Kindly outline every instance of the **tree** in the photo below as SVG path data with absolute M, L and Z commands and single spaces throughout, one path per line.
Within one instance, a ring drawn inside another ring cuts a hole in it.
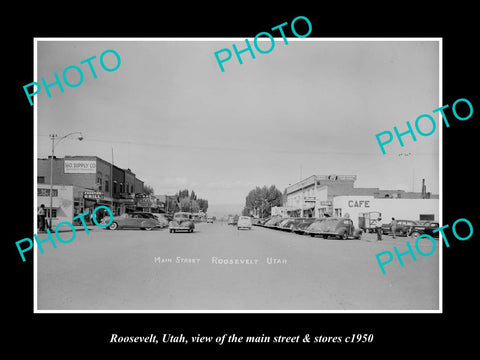
M 186 198 L 181 198 L 179 204 L 180 211 L 187 212 L 191 212 L 191 203 L 190 199 Z
M 258 214 L 263 217 L 270 216 L 271 212 L 271 208 L 275 206 L 282 206 L 282 194 L 273 184 L 269 187 L 265 186 L 261 187 L 257 187 L 249 192 L 246 198 L 245 203 L 245 207 L 242 213 L 247 211 L 250 213 Z
M 197 197 L 194 191 L 192 190 L 190 194 L 190 199 L 193 200 L 197 200 Z
M 154 194 L 154 190 L 153 187 L 150 186 L 146 184 L 144 184 L 143 188 L 143 192 L 147 195 L 152 195 Z

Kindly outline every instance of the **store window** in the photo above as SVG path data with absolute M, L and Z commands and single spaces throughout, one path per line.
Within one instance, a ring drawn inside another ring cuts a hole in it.
M 113 184 L 113 193 L 117 193 L 117 181 L 114 181 Z
M 45 177 L 43 176 L 37 176 L 37 183 L 45 183 Z
M 435 219 L 435 215 L 433 214 L 420 214 L 420 215 L 419 219 L 422 220 L 434 221 Z
M 342 209 L 340 208 L 335 208 L 334 211 L 335 217 L 342 217 Z
M 98 186 L 98 190 L 101 191 L 102 191 L 102 173 L 100 172 L 97 173 L 96 185 Z
M 104 182 L 104 186 L 105 192 L 109 192 L 109 185 L 110 179 L 108 175 L 106 175 L 105 178 Z
M 57 216 L 57 210 L 58 209 L 54 208 L 52 210 L 52 218 L 56 218 Z M 50 208 L 46 208 L 45 211 L 46 209 L 46 218 L 50 218 Z

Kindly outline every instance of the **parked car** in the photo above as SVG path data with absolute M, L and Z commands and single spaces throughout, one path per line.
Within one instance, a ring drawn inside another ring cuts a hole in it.
M 266 217 L 268 218 L 260 218 L 260 221 L 258 223 L 259 226 L 265 226 L 267 222 L 272 218 L 270 217 Z
M 228 218 L 227 225 L 237 225 L 238 219 L 237 217 L 237 219 L 233 216 L 231 216 Z
M 305 232 L 312 236 L 321 235 L 325 240 L 330 236 L 336 236 L 337 238 L 346 240 L 350 237 L 353 237 L 357 239 L 361 239 L 362 230 L 354 228 L 353 222 L 350 218 L 338 217 L 330 217 L 318 223 L 313 223 Z
M 170 233 L 174 232 L 181 231 L 193 232 L 195 228 L 194 217 L 195 216 L 191 213 L 185 212 L 178 212 L 174 214 L 173 220 L 169 223 L 169 227 Z
M 248 216 L 240 216 L 237 223 L 237 229 L 246 228 L 251 229 L 252 227 L 252 222 L 250 217 Z
M 416 238 L 419 236 L 424 234 L 429 235 L 433 237 L 437 237 L 439 236 L 439 232 L 435 232 L 435 233 L 432 231 L 439 228 L 439 223 L 434 221 L 426 221 L 426 222 L 419 223 L 421 224 L 411 226 L 408 230 L 408 234 L 406 235 Z
M 409 231 L 409 227 L 420 224 L 416 221 L 410 220 L 397 220 L 396 233 L 396 235 L 403 236 L 407 236 Z M 389 235 L 393 234 L 392 228 L 392 224 L 391 222 L 388 224 L 383 224 L 382 227 L 383 234 Z
M 326 219 L 324 218 L 309 218 L 307 219 L 302 221 L 297 224 L 291 231 L 300 234 L 309 234 L 309 231 L 313 231 L 315 229 L 320 225 L 317 225 Z
M 140 212 L 134 212 L 130 213 L 125 213 L 119 216 L 114 216 L 111 223 L 107 229 L 114 230 L 128 228 L 136 228 L 143 229 L 148 231 L 154 228 L 162 227 L 162 225 L 152 214 Z M 105 224 L 104 220 L 105 218 L 101 221 Z M 109 217 L 106 218 L 109 222 Z
M 161 225 L 160 227 L 163 228 L 167 227 L 169 223 L 169 221 L 164 214 L 156 213 L 152 213 L 142 212 L 144 213 L 141 213 L 150 218 L 153 218 L 159 221 Z
M 292 218 L 284 218 L 279 222 L 275 224 L 274 228 L 282 230 L 286 230 L 285 229 L 286 224 L 292 220 Z
M 285 220 L 280 216 L 273 216 L 266 222 L 264 226 L 266 227 L 273 228 L 277 226 L 282 220 Z
M 256 225 L 259 226 L 263 225 L 263 224 L 265 220 L 266 219 L 259 218 L 255 218 L 255 217 L 251 219 L 252 221 L 252 225 Z
M 212 223 L 212 225 L 214 221 L 212 217 L 208 217 L 206 221 L 208 223 Z
M 295 224 L 300 222 L 301 221 L 307 219 L 305 218 L 288 218 L 286 219 L 285 219 L 277 225 L 277 228 L 281 230 L 287 231 L 291 231 L 295 225 Z

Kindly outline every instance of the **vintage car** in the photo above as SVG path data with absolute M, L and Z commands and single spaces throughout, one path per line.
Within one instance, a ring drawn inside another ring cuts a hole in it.
M 304 234 L 306 229 L 312 224 L 312 223 L 321 221 L 320 219 L 314 218 L 308 218 L 306 219 L 300 220 L 295 222 L 290 230 L 295 233 L 300 234 Z
M 275 228 L 280 222 L 284 220 L 285 219 L 280 216 L 273 216 L 263 225 L 266 227 L 271 228 Z
M 178 231 L 182 231 L 193 232 L 195 228 L 194 217 L 195 216 L 191 213 L 185 212 L 179 212 L 175 213 L 172 221 L 170 221 L 169 226 L 170 233 L 173 233 Z
M 330 217 L 325 219 L 322 221 L 313 223 L 306 229 L 305 233 L 313 237 L 317 235 L 321 235 L 325 240 L 330 236 L 334 236 L 340 239 L 344 239 L 345 240 L 351 237 L 353 237 L 357 239 L 361 239 L 362 230 L 354 228 L 353 222 L 350 218 L 340 217 Z
M 424 234 L 429 235 L 433 237 L 437 237 L 439 236 L 439 232 L 435 232 L 435 233 L 432 231 L 439 228 L 439 223 L 434 221 L 427 221 L 421 223 L 417 225 L 412 225 L 408 230 L 408 234 L 406 235 L 416 238 L 419 236 Z
M 306 219 L 307 218 L 289 218 L 285 219 L 277 225 L 277 228 L 281 230 L 287 231 L 291 231 L 293 227 L 294 227 L 296 223 Z
M 251 229 L 252 227 L 252 222 L 250 217 L 248 216 L 240 216 L 237 223 L 237 229 L 242 229 L 240 228 L 247 229 L 245 228 Z
M 259 218 L 256 218 L 254 217 L 250 220 L 252 221 L 252 225 L 258 225 L 258 226 L 262 225 L 263 219 Z
M 212 223 L 213 225 L 214 219 L 213 221 L 213 217 L 208 217 L 206 221 L 206 223 Z
M 233 216 L 229 216 L 227 223 L 227 225 L 237 225 L 238 219 L 238 217 Z
M 163 228 L 167 227 L 169 223 L 169 221 L 164 214 L 157 213 L 153 213 L 143 212 L 142 214 L 147 217 L 149 218 L 153 218 L 160 222 L 160 227 Z
M 410 227 L 420 224 L 416 221 L 410 220 L 396 220 L 397 224 L 395 234 L 401 236 L 407 236 L 410 228 Z M 393 234 L 392 227 L 392 222 L 390 222 L 390 223 L 382 225 L 382 230 L 383 234 L 389 235 Z
M 140 212 L 133 212 L 131 213 L 125 213 L 119 216 L 114 216 L 110 225 L 108 229 L 112 230 L 116 230 L 122 228 L 136 228 L 143 229 L 148 231 L 154 228 L 158 228 L 162 227 L 161 222 L 155 218 L 152 214 Z M 104 221 L 102 218 L 102 222 Z

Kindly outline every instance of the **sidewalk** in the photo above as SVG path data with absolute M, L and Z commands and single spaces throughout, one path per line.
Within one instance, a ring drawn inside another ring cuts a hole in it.
M 72 232 L 72 228 L 66 225 L 64 226 L 62 226 L 58 231 L 59 233 L 66 232 Z M 103 230 L 103 229 L 95 225 L 87 225 L 87 228 L 89 232 L 96 230 L 96 229 Z M 73 227 L 74 227 L 76 232 L 81 231 L 85 231 L 85 227 L 82 225 L 74 225 Z M 48 232 L 44 231 L 37 231 L 37 234 L 45 234 Z M 55 229 L 51 230 L 50 231 L 52 234 L 55 233 Z

